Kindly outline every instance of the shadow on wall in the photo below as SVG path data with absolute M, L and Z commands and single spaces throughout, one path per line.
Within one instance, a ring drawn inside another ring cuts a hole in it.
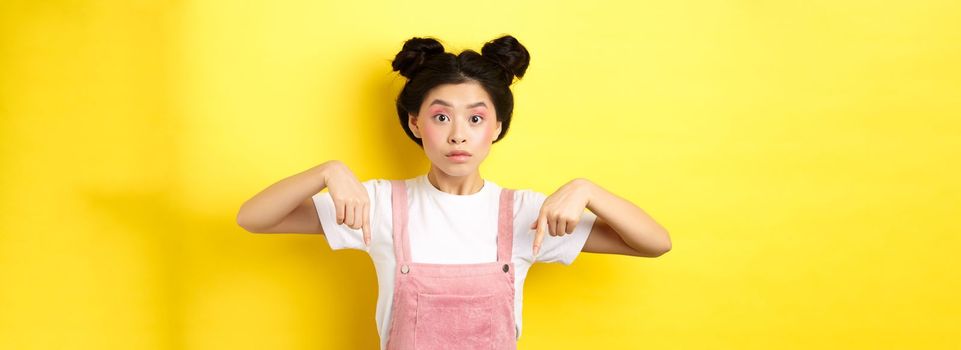
M 407 79 L 392 71 L 391 64 L 394 56 L 386 57 L 383 49 L 366 52 L 358 52 L 356 73 L 351 75 L 362 77 L 362 90 L 357 101 L 347 102 L 360 107 L 359 112 L 364 118 L 361 130 L 354 131 L 357 152 L 351 152 L 359 161 L 354 161 L 348 164 L 362 181 L 373 178 L 392 179 L 405 179 L 428 173 L 430 163 L 423 151 L 413 140 L 409 139 L 402 127 L 395 105 L 397 97 Z M 403 41 L 398 41 L 396 48 L 402 47 Z M 381 172 L 386 169 L 386 173 Z
M 184 155 L 169 151 L 182 149 L 175 138 L 162 138 L 158 136 L 149 149 L 158 153 L 143 156 L 142 160 L 169 174 L 136 191 L 100 186 L 78 189 L 78 193 L 94 212 L 126 227 L 127 240 L 136 240 L 134 250 L 123 254 L 141 257 L 153 275 L 145 278 L 156 301 L 142 318 L 154 325 L 149 336 L 162 340 L 161 348 L 203 348 L 203 344 L 226 340 L 231 342 L 252 344 L 271 343 L 261 334 L 239 332 L 230 325 L 259 328 L 265 315 L 299 330 L 282 330 L 280 334 L 295 334 L 292 342 L 307 348 L 379 348 L 379 343 L 374 316 L 378 288 L 373 265 L 365 253 L 357 251 L 331 251 L 322 235 L 251 234 L 236 225 L 237 202 L 219 209 L 216 216 L 193 212 L 183 206 L 179 193 L 192 186 L 183 184 L 176 174 L 183 174 Z M 360 99 L 351 103 L 364 107 L 365 127 L 344 131 L 352 134 L 360 147 L 350 155 L 364 161 L 349 164 L 362 181 L 371 178 L 402 179 L 426 173 L 429 163 L 420 148 L 406 136 L 399 124 L 394 105 L 395 97 L 406 80 L 390 70 L 390 59 L 367 52 L 357 52 L 358 64 L 344 69 L 357 69 L 355 76 L 364 77 Z M 176 118 L 157 118 L 155 127 L 175 131 L 179 126 Z M 158 95 L 149 108 L 165 110 L 170 99 Z M 296 290 L 289 290 L 278 282 L 295 281 Z M 302 331 L 318 325 L 324 325 L 324 330 Z M 264 307 L 283 306 L 284 310 L 272 310 Z M 331 339 L 329 334 L 338 334 L 338 339 Z M 284 259 L 270 261 L 280 255 Z

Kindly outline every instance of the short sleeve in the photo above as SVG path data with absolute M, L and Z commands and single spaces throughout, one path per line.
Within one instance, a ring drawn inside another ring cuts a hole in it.
M 535 262 L 543 262 L 547 263 L 558 262 L 569 266 L 581 252 L 596 219 L 595 214 L 585 209 L 581 217 L 572 233 L 557 237 L 546 233 L 542 242 L 539 254 Z M 521 241 L 532 249 L 533 241 L 535 234 L 530 228 L 539 215 L 541 207 L 548 196 L 542 193 L 530 190 L 518 190 L 515 194 L 515 225 L 521 225 L 528 238 Z
M 363 229 L 353 229 L 344 224 L 337 224 L 336 213 L 336 209 L 329 191 L 324 191 L 316 194 L 312 197 L 318 214 L 318 217 L 331 250 L 348 249 L 367 250 L 363 240 Z M 381 180 L 373 179 L 361 183 L 367 190 L 370 201 L 369 212 L 370 226 L 373 231 L 378 213 L 378 204 L 380 199 L 378 193 L 378 188 L 390 184 L 385 180 Z

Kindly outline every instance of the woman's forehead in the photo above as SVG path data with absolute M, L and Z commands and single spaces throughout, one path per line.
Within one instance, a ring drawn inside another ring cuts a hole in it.
M 437 106 L 461 109 L 472 108 L 481 106 L 483 107 L 492 108 L 490 97 L 480 84 L 473 82 L 467 82 L 456 84 L 445 84 L 439 85 L 430 90 L 426 96 L 423 103 L 423 107 Z

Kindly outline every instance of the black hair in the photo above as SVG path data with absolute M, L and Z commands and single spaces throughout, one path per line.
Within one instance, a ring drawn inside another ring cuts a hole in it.
M 530 57 L 525 47 L 513 36 L 505 35 L 484 44 L 480 53 L 467 49 L 456 55 L 445 51 L 441 43 L 437 39 L 415 37 L 407 40 L 392 62 L 392 69 L 408 79 L 396 100 L 396 107 L 401 124 L 408 137 L 422 147 L 422 141 L 414 136 L 408 125 L 408 113 L 417 116 L 422 103 L 428 92 L 436 86 L 444 84 L 456 84 L 474 81 L 480 84 L 491 98 L 497 118 L 501 123 L 501 131 L 494 143 L 500 141 L 508 130 L 513 110 L 513 95 L 509 87 L 517 76 L 519 80 L 528 68 Z

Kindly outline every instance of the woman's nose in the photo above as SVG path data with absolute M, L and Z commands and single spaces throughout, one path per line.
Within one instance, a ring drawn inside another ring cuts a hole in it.
M 463 134 L 463 127 L 455 124 L 452 128 L 451 133 L 449 137 L 449 142 L 453 144 L 457 144 L 466 142 L 466 138 Z

